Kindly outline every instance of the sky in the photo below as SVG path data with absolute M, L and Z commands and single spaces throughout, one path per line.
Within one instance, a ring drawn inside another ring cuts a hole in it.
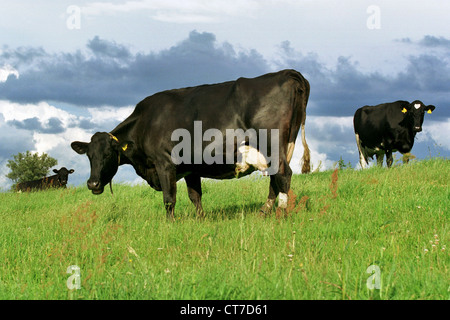
M 0 130 L 3 143 L 0 144 L 0 190 L 7 191 L 13 182 L 4 176 L 10 171 L 5 165 L 16 153 L 28 151 L 46 153 L 58 160 L 57 169 L 63 166 L 76 171 L 69 178 L 69 185 L 84 186 L 90 171 L 88 157 L 79 155 L 70 148 L 71 141 L 88 141 L 96 131 L 110 131 L 133 111 L 135 105 L 144 98 L 162 90 L 235 80 L 240 77 L 252 77 L 288 68 L 296 69 L 307 78 L 312 88 L 307 108 L 306 137 L 311 150 L 313 169 L 331 169 L 340 158 L 357 169 L 359 160 L 352 123 L 353 114 L 358 107 L 402 100 L 421 100 L 424 104 L 437 106 L 432 115 L 426 114 L 422 132 L 418 134 L 412 152 L 418 159 L 440 156 L 448 158 L 450 154 L 450 30 L 448 23 L 450 1 L 442 0 L 379 0 L 187 0 L 83 1 L 1 0 L 0 21 Z M 131 166 L 122 166 L 114 178 L 114 182 L 142 183 Z M 301 143 L 297 143 L 291 163 L 294 173 L 300 173 Z

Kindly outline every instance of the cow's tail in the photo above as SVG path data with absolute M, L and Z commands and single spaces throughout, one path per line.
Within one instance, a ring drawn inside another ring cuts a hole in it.
M 298 131 L 301 127 L 301 137 L 302 143 L 304 150 L 303 155 L 301 161 L 301 173 L 309 173 L 311 169 L 310 168 L 310 151 L 306 139 L 305 132 L 306 110 L 307 103 L 309 98 L 310 90 L 309 82 L 297 72 L 294 78 L 298 83 L 297 89 L 295 93 L 294 106 L 294 116 L 291 125 L 291 129 L 290 134 L 288 147 L 287 158 L 288 163 L 289 163 L 293 155 L 295 144 L 296 139 L 298 134 Z
M 359 153 L 359 157 L 361 168 L 364 169 L 368 164 L 368 157 L 369 157 L 366 149 L 362 144 L 358 133 L 355 133 L 356 142 L 358 149 Z

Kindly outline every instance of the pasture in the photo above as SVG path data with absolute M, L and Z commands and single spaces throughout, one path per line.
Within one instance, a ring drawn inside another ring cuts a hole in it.
M 115 184 L 113 197 L 108 189 L 100 196 L 93 196 L 85 185 L 66 189 L 27 193 L 1 193 L 0 228 L 0 299 L 255 299 L 283 300 L 290 299 L 386 299 L 449 299 L 449 200 L 450 162 L 440 157 L 396 166 L 390 169 L 373 167 L 362 171 L 348 169 L 293 176 L 291 187 L 296 196 L 290 215 L 277 218 L 274 210 L 270 216 L 263 217 L 257 212 L 267 197 L 269 181 L 267 177 L 254 177 L 225 181 L 203 181 L 203 205 L 207 215 L 204 219 L 197 219 L 194 207 L 189 201 L 184 182 L 179 182 L 174 221 L 167 221 L 161 194 L 146 185 L 134 186 Z M 67 269 L 74 265 L 79 267 L 80 288 L 70 290 L 66 284 L 71 276 Z M 378 276 L 379 288 L 368 289 L 367 280 Z M 366 273 L 370 265 L 379 268 L 379 274 Z

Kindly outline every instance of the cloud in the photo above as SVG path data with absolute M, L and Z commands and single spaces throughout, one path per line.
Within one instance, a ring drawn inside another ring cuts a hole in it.
M 32 117 L 34 118 L 29 118 L 22 121 L 15 120 L 9 121 L 7 123 L 19 129 L 24 129 L 44 133 L 51 133 L 55 134 L 64 132 L 65 128 L 63 128 L 62 123 L 58 118 L 53 117 L 48 120 L 45 124 L 41 123 L 37 117 Z
M 439 116 L 444 119 L 450 116 L 448 89 L 450 85 L 450 60 L 447 54 L 443 56 L 434 55 L 430 53 L 408 56 L 406 68 L 397 74 L 386 75 L 376 72 L 363 73 L 359 70 L 358 63 L 353 61 L 350 57 L 339 57 L 334 68 L 327 68 L 315 53 L 304 54 L 291 47 L 287 40 L 280 45 L 280 57 L 276 64 L 280 68 L 293 68 L 299 70 L 309 81 L 311 86 L 310 103 L 308 107 L 309 114 L 320 116 L 352 116 L 357 108 L 366 105 L 372 105 L 399 100 L 413 101 L 417 99 L 422 101 L 426 104 L 432 104 L 439 108 Z
M 439 48 L 450 49 L 450 40 L 443 37 L 438 37 L 427 35 L 423 37 L 423 39 L 418 42 L 418 44 L 424 47 L 433 48 Z
M 272 1 L 262 0 L 240 0 L 236 1 L 220 0 L 199 1 L 197 0 L 173 0 L 169 1 L 157 0 L 144 0 L 142 1 L 126 1 L 119 4 L 115 4 L 108 2 L 94 2 L 82 7 L 82 13 L 87 16 L 113 15 L 118 14 L 122 15 L 138 11 L 147 13 L 152 19 L 163 22 L 178 23 L 211 23 L 220 22 L 232 17 L 241 17 L 252 18 L 256 12 Z M 283 1 L 278 1 L 278 6 L 279 4 Z
M 134 105 L 145 97 L 162 90 L 233 80 L 241 76 L 250 77 L 257 76 L 276 69 L 293 68 L 302 72 L 311 84 L 309 114 L 320 116 L 352 116 L 358 107 L 400 100 L 412 101 L 418 99 L 438 107 L 441 116 L 450 117 L 448 90 L 450 86 L 450 61 L 447 50 L 442 54 L 425 51 L 419 54 L 406 56 L 407 65 L 402 71 L 388 75 L 377 72 L 362 72 L 357 61 L 349 57 L 339 56 L 334 66 L 327 66 L 316 53 L 304 53 L 293 48 L 288 40 L 279 44 L 279 55 L 275 61 L 267 61 L 257 50 L 247 49 L 238 50 L 227 42 L 219 43 L 213 33 L 192 31 L 186 39 L 167 49 L 156 52 L 146 52 L 131 53 L 126 46 L 96 36 L 87 43 L 86 50 L 69 53 L 49 54 L 41 49 L 23 48 L 4 50 L 2 54 L 7 64 L 20 73 L 20 77 L 9 76 L 6 81 L 0 83 L 0 98 L 22 103 L 37 103 L 41 101 L 53 101 L 88 107 Z M 445 44 L 448 39 L 426 36 L 420 42 Z M 92 124 L 84 122 L 86 128 Z M 400 40 L 405 43 L 412 40 Z
M 2 67 L 0 67 L 0 83 L 2 82 L 6 82 L 9 76 L 13 75 L 15 78 L 19 78 L 19 72 L 11 66 L 7 64 Z
M 96 55 L 101 56 L 120 59 L 128 59 L 131 55 L 130 51 L 124 46 L 117 43 L 113 41 L 108 41 L 101 39 L 96 35 L 92 40 L 88 41 L 87 47 Z
M 208 83 L 220 82 L 235 79 L 241 76 L 256 76 L 267 72 L 269 68 L 263 57 L 254 50 L 237 52 L 229 43 L 217 43 L 215 34 L 192 31 L 187 39 L 168 49 L 157 52 L 131 54 L 123 45 L 96 37 L 87 43 L 88 52 L 49 54 L 44 51 L 27 49 L 13 50 L 3 53 L 8 61 L 18 69 L 21 75 L 19 79 L 9 77 L 7 81 L 0 83 L 0 99 L 23 103 L 37 103 L 41 101 L 52 101 L 69 103 L 74 105 L 95 107 L 107 105 L 114 106 L 134 105 L 147 96 L 162 90 Z

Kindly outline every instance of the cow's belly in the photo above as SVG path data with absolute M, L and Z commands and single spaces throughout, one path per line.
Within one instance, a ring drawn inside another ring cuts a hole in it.
M 189 174 L 195 174 L 201 177 L 215 179 L 227 179 L 240 178 L 244 176 L 248 175 L 257 170 L 254 166 L 249 166 L 244 168 L 236 165 L 218 164 L 211 165 L 187 165 L 181 166 L 177 168 L 177 179 L 185 176 Z

